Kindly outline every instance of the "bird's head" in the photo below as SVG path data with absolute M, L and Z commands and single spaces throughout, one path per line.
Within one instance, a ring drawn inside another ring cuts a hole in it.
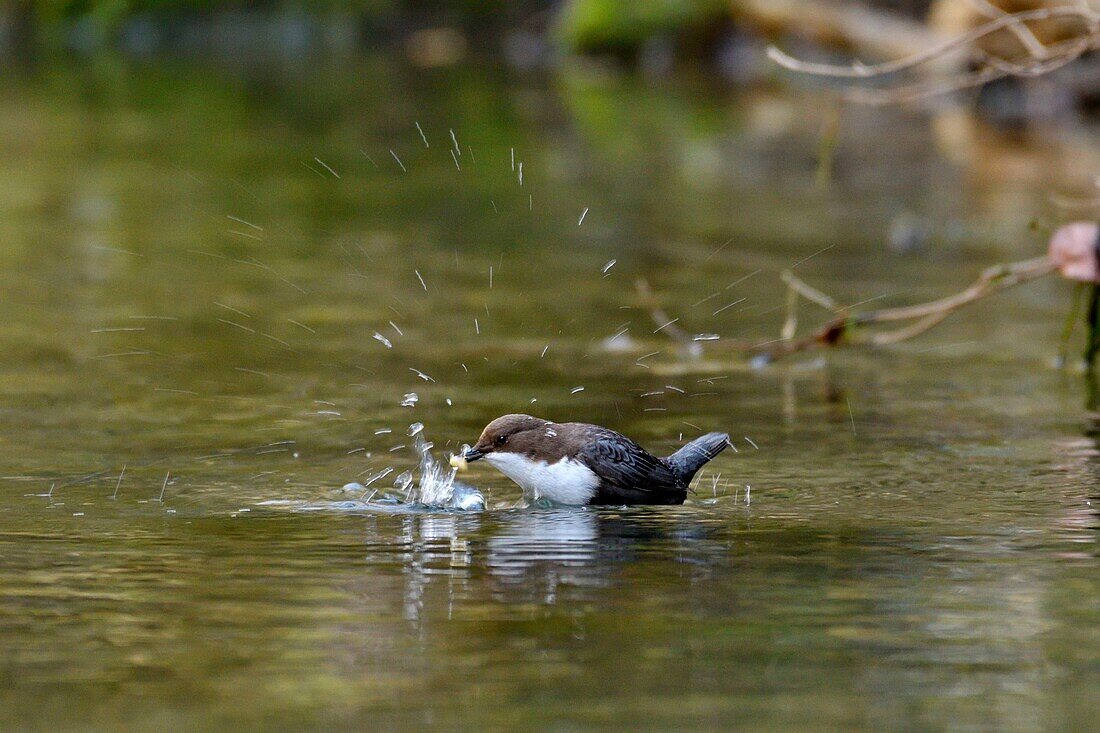
M 553 424 L 543 419 L 524 414 L 510 414 L 496 418 L 487 425 L 475 445 L 465 450 L 460 456 L 469 462 L 477 460 L 490 455 L 510 452 L 521 453 L 527 452 L 535 442 L 553 439 L 553 431 L 547 428 Z

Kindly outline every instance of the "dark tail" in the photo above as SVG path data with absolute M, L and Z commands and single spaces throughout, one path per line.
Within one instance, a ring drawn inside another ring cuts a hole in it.
M 712 432 L 693 440 L 663 460 L 685 485 L 689 484 L 698 470 L 725 449 L 729 442 L 728 434 L 717 432 Z

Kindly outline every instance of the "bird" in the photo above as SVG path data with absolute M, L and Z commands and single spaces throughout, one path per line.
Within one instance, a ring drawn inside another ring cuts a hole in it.
M 583 505 L 682 504 L 686 498 L 690 482 L 698 470 L 731 443 L 726 433 L 712 432 L 695 439 L 667 457 L 658 458 L 624 435 L 605 427 L 577 422 L 558 423 L 525 414 L 509 414 L 496 418 L 487 425 L 475 445 L 466 448 L 451 461 L 459 470 L 470 462 L 484 460 L 520 486 L 529 500 L 545 499 L 556 504 Z

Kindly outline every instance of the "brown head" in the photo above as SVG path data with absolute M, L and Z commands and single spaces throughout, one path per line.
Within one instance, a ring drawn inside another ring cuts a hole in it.
M 542 452 L 539 448 L 555 437 L 553 430 L 547 430 L 553 423 L 543 419 L 524 414 L 509 414 L 495 419 L 486 426 L 476 444 L 461 455 L 468 461 L 478 460 L 488 454 L 505 452 L 536 453 Z

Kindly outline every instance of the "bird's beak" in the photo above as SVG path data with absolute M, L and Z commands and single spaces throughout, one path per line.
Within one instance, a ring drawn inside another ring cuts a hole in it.
M 475 447 L 469 447 L 460 455 L 466 462 L 472 462 L 482 458 L 485 454 L 483 451 Z

